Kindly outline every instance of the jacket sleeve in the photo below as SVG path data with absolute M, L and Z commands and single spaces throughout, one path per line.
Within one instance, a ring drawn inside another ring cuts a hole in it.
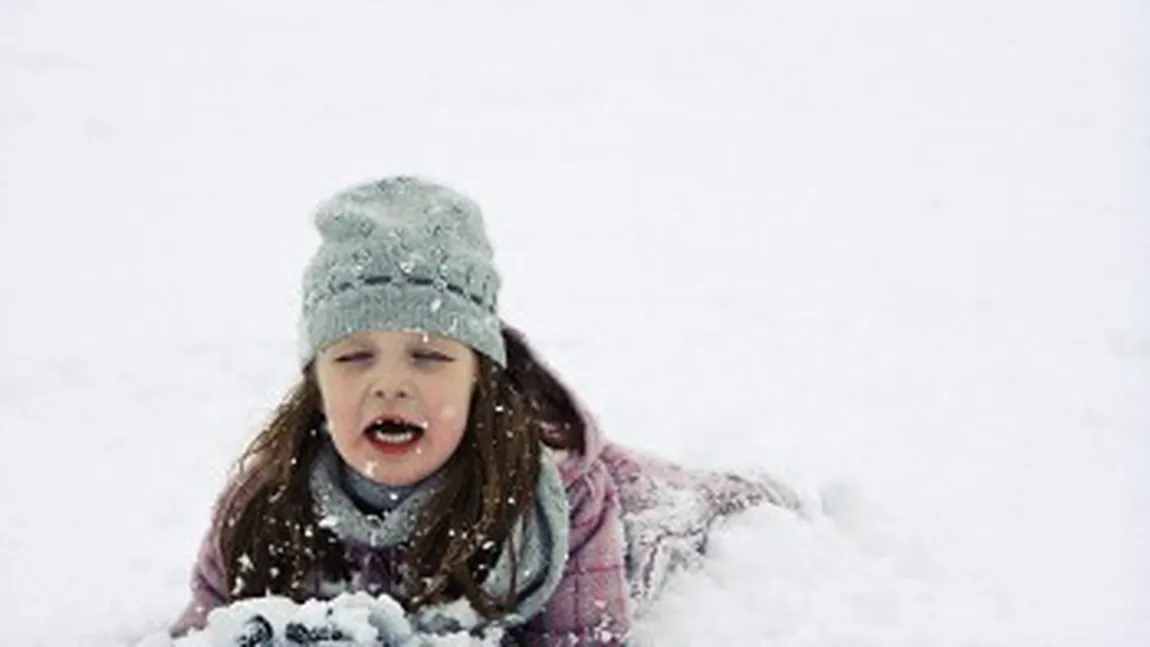
M 226 573 L 218 536 L 215 532 L 216 525 L 214 517 L 220 513 L 223 496 L 213 508 L 212 522 L 201 543 L 190 580 L 191 600 L 168 632 L 172 637 L 180 637 L 194 629 L 203 629 L 210 611 L 215 608 L 229 604 L 230 598 L 226 584 Z
M 541 613 L 526 625 L 519 635 L 521 645 L 625 645 L 630 628 L 628 588 L 624 554 L 625 546 L 616 485 L 602 462 L 597 460 L 589 466 L 589 470 L 567 487 L 571 518 L 568 557 L 563 576 L 556 590 Z

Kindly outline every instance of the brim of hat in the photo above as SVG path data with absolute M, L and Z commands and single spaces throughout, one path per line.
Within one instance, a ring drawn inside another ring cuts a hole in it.
M 329 345 L 351 334 L 374 331 L 416 332 L 452 338 L 482 353 L 502 366 L 506 366 L 506 354 L 498 316 L 453 293 L 441 291 L 429 286 L 409 285 L 368 286 L 335 295 L 315 306 L 312 312 L 301 320 L 299 356 L 301 366 L 306 366 Z

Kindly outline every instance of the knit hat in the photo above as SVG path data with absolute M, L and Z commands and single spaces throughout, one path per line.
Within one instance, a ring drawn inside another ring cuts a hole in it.
M 496 305 L 500 283 L 478 204 L 443 185 L 412 177 L 393 177 L 344 189 L 320 205 L 314 218 L 323 242 L 305 270 L 299 328 L 299 361 L 305 367 L 324 347 L 348 334 L 376 330 L 411 331 L 454 337 L 505 367 L 506 357 Z

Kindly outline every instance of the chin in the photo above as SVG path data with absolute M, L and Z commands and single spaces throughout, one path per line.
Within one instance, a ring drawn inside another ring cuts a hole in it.
M 371 478 L 376 481 L 385 485 L 396 486 L 404 486 L 413 485 L 421 481 L 428 476 L 431 472 L 420 472 L 414 474 L 410 473 L 388 474 L 378 474 Z

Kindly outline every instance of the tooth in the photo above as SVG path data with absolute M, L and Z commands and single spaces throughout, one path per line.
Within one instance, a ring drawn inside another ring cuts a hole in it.
M 394 444 L 402 444 L 411 441 L 415 436 L 414 432 L 386 433 L 376 431 L 374 435 L 379 440 L 382 442 Z

